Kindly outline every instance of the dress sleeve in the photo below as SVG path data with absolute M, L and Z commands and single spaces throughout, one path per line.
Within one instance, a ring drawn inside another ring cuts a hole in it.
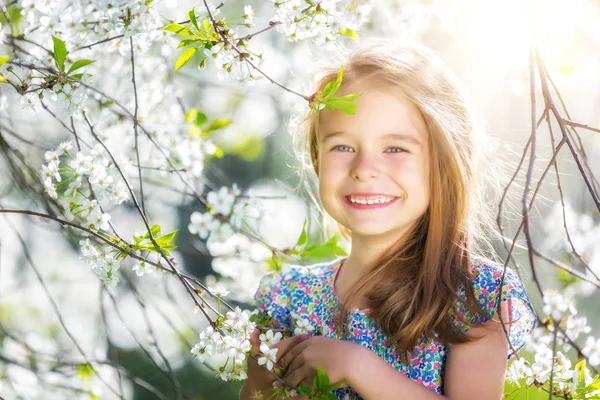
M 530 337 L 532 332 L 536 325 L 536 315 L 532 305 L 527 295 L 523 284 L 516 273 L 507 267 L 503 281 L 504 266 L 490 261 L 473 261 L 472 280 L 475 296 L 481 307 L 487 315 L 473 315 L 460 300 L 457 307 L 458 318 L 464 322 L 460 324 L 461 331 L 466 333 L 472 326 L 483 323 L 494 317 L 498 307 L 499 298 L 508 308 L 509 321 L 505 321 L 509 336 L 510 344 L 508 358 L 513 356 L 520 350 Z M 465 296 L 464 289 L 459 291 L 459 295 L 463 300 Z
M 284 329 L 291 329 L 291 315 L 289 306 L 291 293 L 290 292 L 290 285 L 291 277 L 290 273 L 283 273 L 271 271 L 265 274 L 261 279 L 257 290 L 254 296 L 258 309 L 267 312 L 271 317 L 275 328 Z

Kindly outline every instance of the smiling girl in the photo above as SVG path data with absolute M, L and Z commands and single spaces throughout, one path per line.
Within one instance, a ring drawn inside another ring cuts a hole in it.
M 482 195 L 480 151 L 472 112 L 459 83 L 431 50 L 416 44 L 380 40 L 354 49 L 343 62 L 344 74 L 339 96 L 361 92 L 354 115 L 335 110 L 310 111 L 306 119 L 306 143 L 319 184 L 321 205 L 351 239 L 351 252 L 347 258 L 311 266 L 294 266 L 285 273 L 270 273 L 264 276 L 255 295 L 259 308 L 271 314 L 276 328 L 294 330 L 298 317 L 308 320 L 315 329 L 314 335 L 294 336 L 275 345 L 278 366 L 284 371 L 283 380 L 293 385 L 311 385 L 317 366 L 326 371 L 332 383 L 344 379 L 345 385 L 333 392 L 337 399 L 395 399 L 501 399 L 507 360 L 523 345 L 535 324 L 535 316 L 519 277 L 503 265 L 481 257 L 486 239 L 481 228 L 491 223 L 491 212 Z M 240 398 L 269 398 L 274 377 L 249 359 L 248 376 Z M 339 64 L 324 70 L 315 91 L 321 91 L 328 82 L 335 81 Z M 258 334 L 255 330 L 253 348 L 258 353 Z

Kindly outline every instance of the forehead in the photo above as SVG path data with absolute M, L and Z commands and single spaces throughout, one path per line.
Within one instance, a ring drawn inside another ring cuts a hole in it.
M 321 113 L 319 121 L 319 131 L 321 138 L 334 132 L 357 133 L 367 133 L 371 136 L 383 135 L 393 133 L 411 134 L 422 143 L 426 140 L 427 132 L 425 122 L 419 110 L 407 97 L 398 90 L 387 89 L 383 84 L 377 84 L 370 80 L 343 85 L 337 94 L 341 96 L 353 93 L 362 93 L 362 96 L 353 101 L 357 104 L 357 112 L 353 115 L 337 110 L 324 109 Z

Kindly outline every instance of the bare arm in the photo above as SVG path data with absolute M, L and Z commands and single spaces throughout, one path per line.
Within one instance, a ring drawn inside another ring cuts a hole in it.
M 497 400 L 502 397 L 508 350 L 508 342 L 501 324 L 491 321 L 472 327 L 468 334 L 482 338 L 473 342 L 451 346 L 448 355 L 444 382 L 445 396 L 436 394 L 405 376 L 372 351 L 363 347 L 354 352 L 347 373 L 348 384 L 366 400 L 398 400 L 400 393 L 403 400 L 440 400 L 446 398 L 453 400 Z M 508 313 L 503 304 L 502 312 L 504 321 L 508 321 Z

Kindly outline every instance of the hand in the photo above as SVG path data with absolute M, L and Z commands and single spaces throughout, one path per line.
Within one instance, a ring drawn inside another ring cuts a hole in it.
M 311 389 L 313 380 L 316 375 L 316 367 L 318 366 L 328 374 L 331 385 L 347 378 L 348 370 L 351 366 L 350 358 L 361 346 L 355 343 L 321 336 L 315 336 L 297 344 L 285 353 L 278 363 L 285 372 L 283 378 L 288 383 L 297 386 L 303 384 Z M 346 386 L 345 382 L 342 387 Z
M 273 383 L 276 379 L 271 372 L 267 370 L 264 366 L 259 365 L 252 357 L 249 357 L 247 372 L 248 378 L 243 391 L 248 394 L 247 398 L 254 399 L 253 395 L 259 391 L 263 393 L 263 398 L 266 399 L 272 394 L 273 388 Z M 278 349 L 277 356 L 278 361 L 292 348 L 308 338 L 308 335 L 299 335 L 284 340 L 272 347 Z M 251 346 L 252 346 L 251 354 L 258 358 L 261 355 L 259 351 L 260 343 L 259 337 L 260 333 L 258 329 L 254 329 L 250 337 Z M 303 395 L 302 397 L 294 397 L 294 399 L 301 400 L 306 399 Z

